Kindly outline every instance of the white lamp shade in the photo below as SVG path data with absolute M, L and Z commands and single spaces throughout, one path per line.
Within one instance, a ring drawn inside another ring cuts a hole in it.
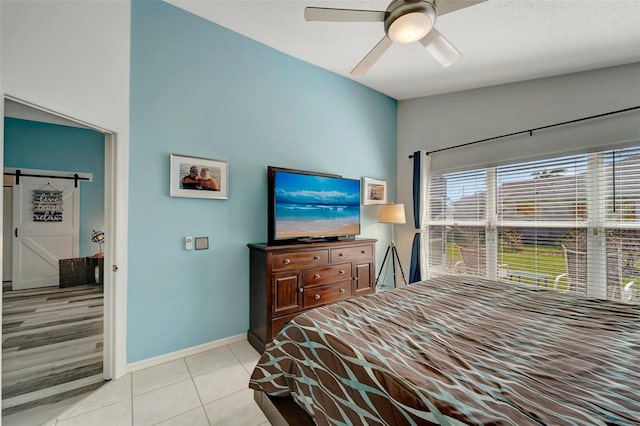
M 378 220 L 378 222 L 385 223 L 402 224 L 406 223 L 404 204 L 388 204 L 384 205 L 380 205 Z
M 403 44 L 417 41 L 423 38 L 431 29 L 433 25 L 433 22 L 429 16 L 421 11 L 404 14 L 393 22 L 392 22 L 388 30 L 388 35 L 390 39 L 397 43 Z

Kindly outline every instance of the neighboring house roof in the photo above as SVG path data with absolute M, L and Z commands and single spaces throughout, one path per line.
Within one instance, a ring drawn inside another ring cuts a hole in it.
M 503 183 L 497 188 L 498 202 L 497 213 L 504 220 L 521 220 L 535 215 L 537 220 L 553 221 L 560 220 L 586 219 L 586 199 L 588 188 L 588 179 L 587 172 L 582 172 L 576 175 L 562 175 L 542 177 L 535 177 Z M 615 195 L 618 206 L 626 210 L 633 210 L 634 220 L 636 208 L 640 209 L 640 155 L 634 155 L 615 161 Z M 463 220 L 484 219 L 486 212 L 486 191 L 480 191 L 462 197 L 451 204 L 451 213 L 454 220 Z M 605 192 L 605 198 L 610 199 L 614 195 L 613 163 L 604 165 L 599 189 Z M 432 199 L 432 206 L 439 201 Z

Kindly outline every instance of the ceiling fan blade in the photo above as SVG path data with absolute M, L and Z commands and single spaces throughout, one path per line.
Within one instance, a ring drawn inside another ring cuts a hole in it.
M 381 22 L 385 20 L 386 11 L 359 10 L 311 7 L 310 7 L 306 7 L 304 13 L 305 20 L 310 21 L 350 22 Z
M 354 76 L 363 76 L 371 67 L 393 43 L 393 42 L 389 37 L 385 35 L 378 43 L 361 61 L 351 72 L 350 74 Z
M 458 10 L 475 5 L 483 2 L 487 0 L 436 0 L 435 5 L 438 17 L 454 11 Z
M 433 27 L 430 32 L 423 38 L 420 41 L 438 62 L 445 68 L 451 65 L 463 56 L 441 33 L 440 33 Z

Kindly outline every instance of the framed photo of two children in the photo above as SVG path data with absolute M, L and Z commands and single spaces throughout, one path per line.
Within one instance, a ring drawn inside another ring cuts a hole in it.
M 212 199 L 228 199 L 228 165 L 227 161 L 172 154 L 170 156 L 170 196 L 175 197 L 205 198 Z

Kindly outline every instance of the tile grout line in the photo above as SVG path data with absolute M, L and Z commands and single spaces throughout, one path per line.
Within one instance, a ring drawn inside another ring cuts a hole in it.
M 189 379 L 180 380 L 172 383 L 168 383 L 158 388 L 153 389 L 135 396 L 138 397 L 171 386 L 184 382 L 190 379 L 193 384 L 195 389 L 202 408 L 204 409 L 201 399 L 194 382 L 187 362 L 186 361 L 186 357 L 180 358 L 184 363 L 187 369 L 189 375 Z M 133 373 L 131 373 L 131 421 L 132 426 L 135 426 L 134 419 L 133 396 Z M 168 418 L 159 421 L 150 426 L 157 425 L 161 423 L 179 416 L 187 413 L 195 409 L 191 409 Z
M 187 361 L 187 357 L 183 357 L 182 360 L 186 368 L 199 400 L 200 408 L 204 411 L 205 417 L 209 425 L 212 424 L 202 399 L 202 397 L 195 382 L 195 377 L 232 366 L 232 364 L 214 369 L 194 376 L 192 369 Z M 129 401 L 131 409 L 130 416 L 131 426 L 136 426 L 134 418 L 135 418 L 134 406 L 133 401 L 135 397 L 147 394 L 169 386 L 174 385 L 181 382 L 168 383 L 161 387 L 134 396 L 133 383 L 134 377 L 134 373 L 130 373 L 130 396 Z M 60 422 L 72 419 L 77 417 L 83 415 L 121 403 L 127 400 L 125 399 L 91 410 L 63 420 L 56 418 L 54 425 L 58 425 Z M 234 364 L 239 364 L 249 375 L 251 374 L 243 363 L 243 359 L 231 349 L 230 345 L 226 345 L 227 350 L 231 352 L 236 361 Z M 157 425 L 185 414 L 198 409 L 194 408 L 155 423 L 153 424 Z M 209 403 L 215 402 L 230 396 L 246 391 L 243 389 L 213 400 Z M 247 356 L 246 361 L 251 359 Z
M 186 357 L 185 356 L 184 360 L 192 382 L 197 395 L 201 405 L 202 410 L 204 411 L 205 417 L 209 425 L 213 424 L 212 423 L 204 406 L 201 395 L 195 382 L 194 377 L 187 361 Z
M 200 408 L 204 411 L 205 417 L 209 425 L 211 425 L 211 422 L 207 414 L 201 397 L 197 387 L 194 380 L 194 376 L 192 374 L 191 369 L 187 361 L 187 356 L 180 359 L 182 359 L 187 369 L 188 374 L 197 396 L 200 404 Z M 161 420 L 153 424 L 152 426 L 156 426 L 157 425 L 185 414 L 195 410 L 197 410 L 197 408 L 191 409 L 181 413 L 179 413 L 171 417 Z M 170 384 L 163 387 L 172 386 Z M 181 381 L 172 384 L 181 383 Z
M 56 425 L 58 422 L 62 422 L 76 418 L 99 410 L 119 404 L 128 400 L 129 399 L 124 399 L 119 401 L 110 403 L 106 405 L 98 407 L 88 411 L 82 412 L 76 415 L 60 420 L 60 417 L 66 413 L 67 412 L 64 412 L 58 416 L 56 418 Z M 78 401 L 77 401 L 76 405 L 82 403 L 84 401 L 82 400 Z M 70 407 L 68 408 L 70 409 L 75 407 L 75 405 Z
M 204 409 L 203 403 L 199 393 L 192 376 L 191 371 L 185 357 L 181 358 L 187 369 L 188 374 L 197 396 L 200 403 L 200 408 Z M 180 413 L 173 416 L 155 423 L 151 426 L 155 426 L 168 420 L 173 419 L 180 416 L 196 409 L 191 409 Z M 207 416 L 207 421 L 211 424 L 209 420 Z M 181 381 L 176 383 L 180 383 L 183 381 Z M 205 415 L 206 417 L 206 410 Z

